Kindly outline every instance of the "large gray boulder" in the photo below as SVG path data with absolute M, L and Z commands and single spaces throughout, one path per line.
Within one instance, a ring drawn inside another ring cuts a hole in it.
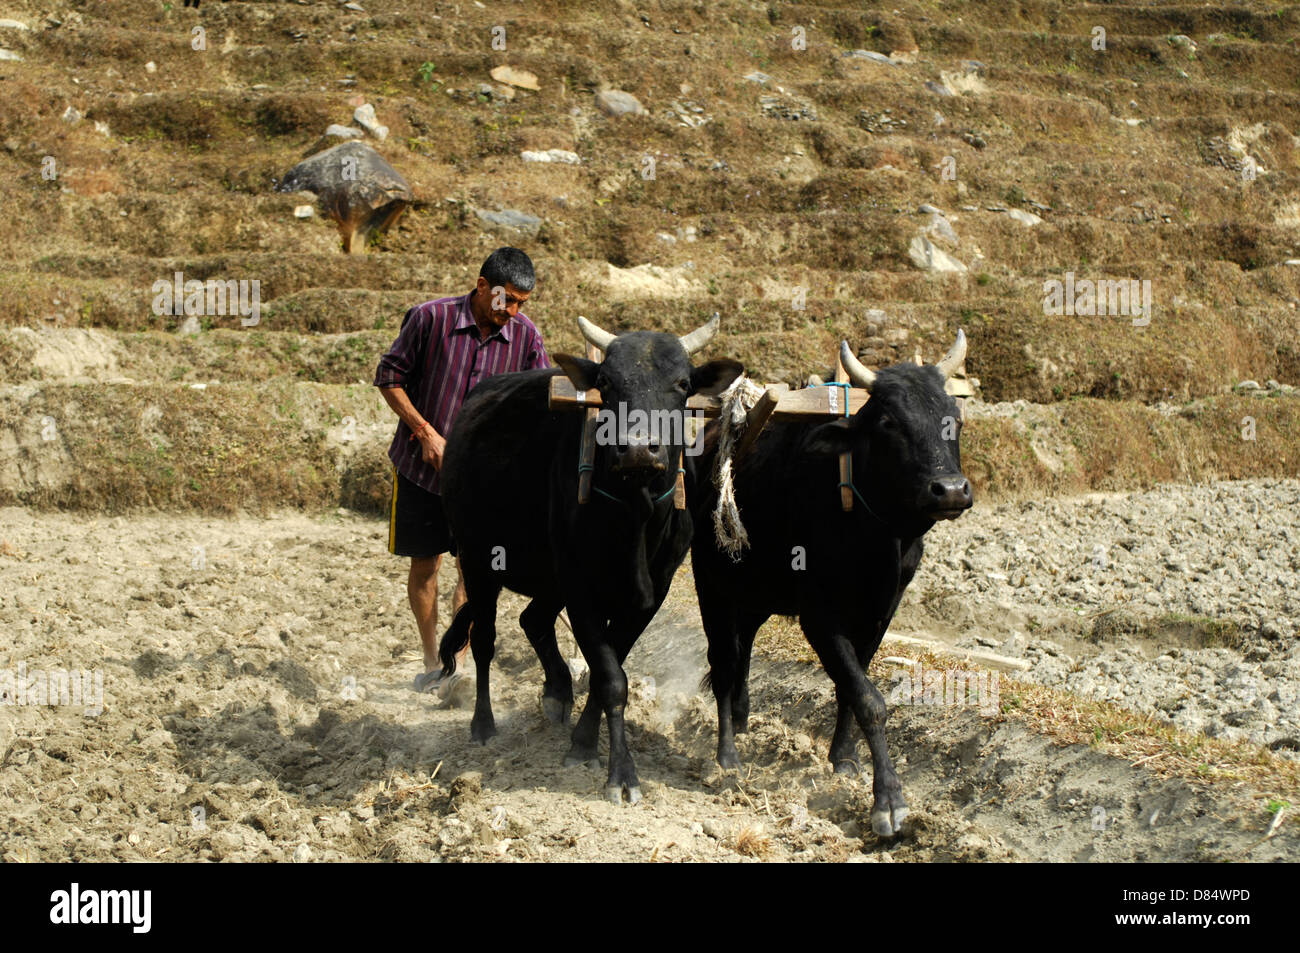
M 369 236 L 375 232 L 381 233 L 391 226 L 415 199 L 407 181 L 369 145 L 358 141 L 349 141 L 313 155 L 289 170 L 277 187 L 278 192 L 310 191 L 316 194 L 322 214 L 336 222 L 342 237 L 343 251 L 349 253 L 364 253 Z

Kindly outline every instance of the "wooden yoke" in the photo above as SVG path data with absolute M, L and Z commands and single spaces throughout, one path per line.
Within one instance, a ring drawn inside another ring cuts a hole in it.
M 839 472 L 841 504 L 843 511 L 850 512 L 853 508 L 852 475 L 851 456 L 850 452 L 842 452 L 839 458 Z M 839 405 L 848 402 L 849 389 L 832 386 L 827 386 L 828 398 L 831 410 L 839 409 L 842 416 L 848 416 L 847 409 Z M 847 375 L 837 351 L 833 382 L 847 382 Z
M 590 407 L 586 408 L 581 440 L 578 497 L 579 504 L 585 504 L 590 500 L 593 477 L 594 458 L 596 449 L 595 436 L 599 411 L 598 407 Z M 586 355 L 589 360 L 599 362 L 603 359 L 600 349 L 588 342 L 586 346 Z

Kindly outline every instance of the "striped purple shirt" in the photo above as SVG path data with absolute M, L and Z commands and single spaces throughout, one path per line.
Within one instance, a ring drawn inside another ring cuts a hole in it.
M 483 341 L 469 305 L 471 294 L 433 300 L 408 310 L 396 341 L 379 362 L 373 384 L 379 388 L 403 387 L 415 408 L 445 438 L 450 441 L 453 423 L 469 390 L 481 380 L 499 373 L 551 367 L 539 330 L 521 311 Z M 421 443 L 410 439 L 411 429 L 400 421 L 388 455 L 399 473 L 430 492 L 440 493 L 439 475 L 433 466 L 423 461 Z

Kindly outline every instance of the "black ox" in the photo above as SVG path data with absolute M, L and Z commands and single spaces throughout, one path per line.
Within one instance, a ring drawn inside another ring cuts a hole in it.
M 477 696 L 470 737 L 484 744 L 496 731 L 489 695 L 489 671 L 494 652 L 497 599 L 503 586 L 532 598 L 519 620 L 544 669 L 543 708 L 553 721 L 566 724 L 573 704 L 572 678 L 556 644 L 554 625 L 559 611 L 566 606 L 575 638 L 591 672 L 589 699 L 574 729 L 566 766 L 596 760 L 601 711 L 606 715 L 610 740 L 607 795 L 615 802 L 640 800 L 639 783 L 623 730 L 628 687 L 622 662 L 661 604 L 692 540 L 692 516 L 673 504 L 688 396 L 724 390 L 744 369 L 737 361 L 719 360 L 694 368 L 689 357 L 713 339 L 719 323 L 716 315 L 710 323 L 681 338 L 665 333 L 631 332 L 616 337 L 579 318 L 585 339 L 605 352 L 602 363 L 559 353 L 553 358 L 579 391 L 598 389 L 605 409 L 677 415 L 678 425 L 656 433 L 621 432 L 613 443 L 597 440 L 591 501 L 578 504 L 579 459 L 583 414 L 548 410 L 548 393 L 555 369 L 497 375 L 475 386 L 458 415 L 441 472 L 444 505 L 458 549 L 468 599 L 442 639 L 439 652 L 447 674 L 455 669 L 454 653 L 470 638 L 477 671 Z M 687 490 L 692 490 L 694 459 L 685 459 Z
M 908 809 L 885 742 L 885 699 L 864 674 L 922 557 L 922 536 L 940 519 L 954 519 L 972 505 L 971 486 L 961 471 L 959 444 L 960 412 L 953 398 L 945 392 L 945 380 L 964 360 L 967 341 L 960 330 L 954 348 L 936 365 L 900 364 L 872 373 L 842 344 L 841 359 L 854 385 L 871 390 L 870 400 L 851 418 L 818 425 L 793 422 L 769 424 L 751 451 L 734 466 L 735 498 L 751 544 L 737 562 L 721 551 L 714 532 L 699 531 L 691 547 L 695 584 L 708 643 L 709 675 L 719 711 L 718 762 L 726 769 L 740 766 L 733 733 L 746 731 L 749 708 L 747 681 L 753 640 L 759 628 L 771 614 L 798 616 L 806 638 L 835 684 L 839 715 L 828 755 L 838 773 L 858 771 L 853 718 L 865 732 L 873 764 L 872 828 L 882 837 L 899 833 Z M 851 453 L 854 506 L 846 513 L 840 503 L 838 456 Z M 718 492 L 706 480 L 690 503 L 697 520 L 707 526 Z M 716 455 L 717 424 L 709 425 L 701 467 Z

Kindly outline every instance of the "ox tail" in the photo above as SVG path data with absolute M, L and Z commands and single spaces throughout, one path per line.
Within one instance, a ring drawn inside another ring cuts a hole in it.
M 439 643 L 439 657 L 443 665 L 442 670 L 444 677 L 454 673 L 457 665 L 456 654 L 469 643 L 471 622 L 470 605 L 467 601 L 456 613 L 451 624 Z

